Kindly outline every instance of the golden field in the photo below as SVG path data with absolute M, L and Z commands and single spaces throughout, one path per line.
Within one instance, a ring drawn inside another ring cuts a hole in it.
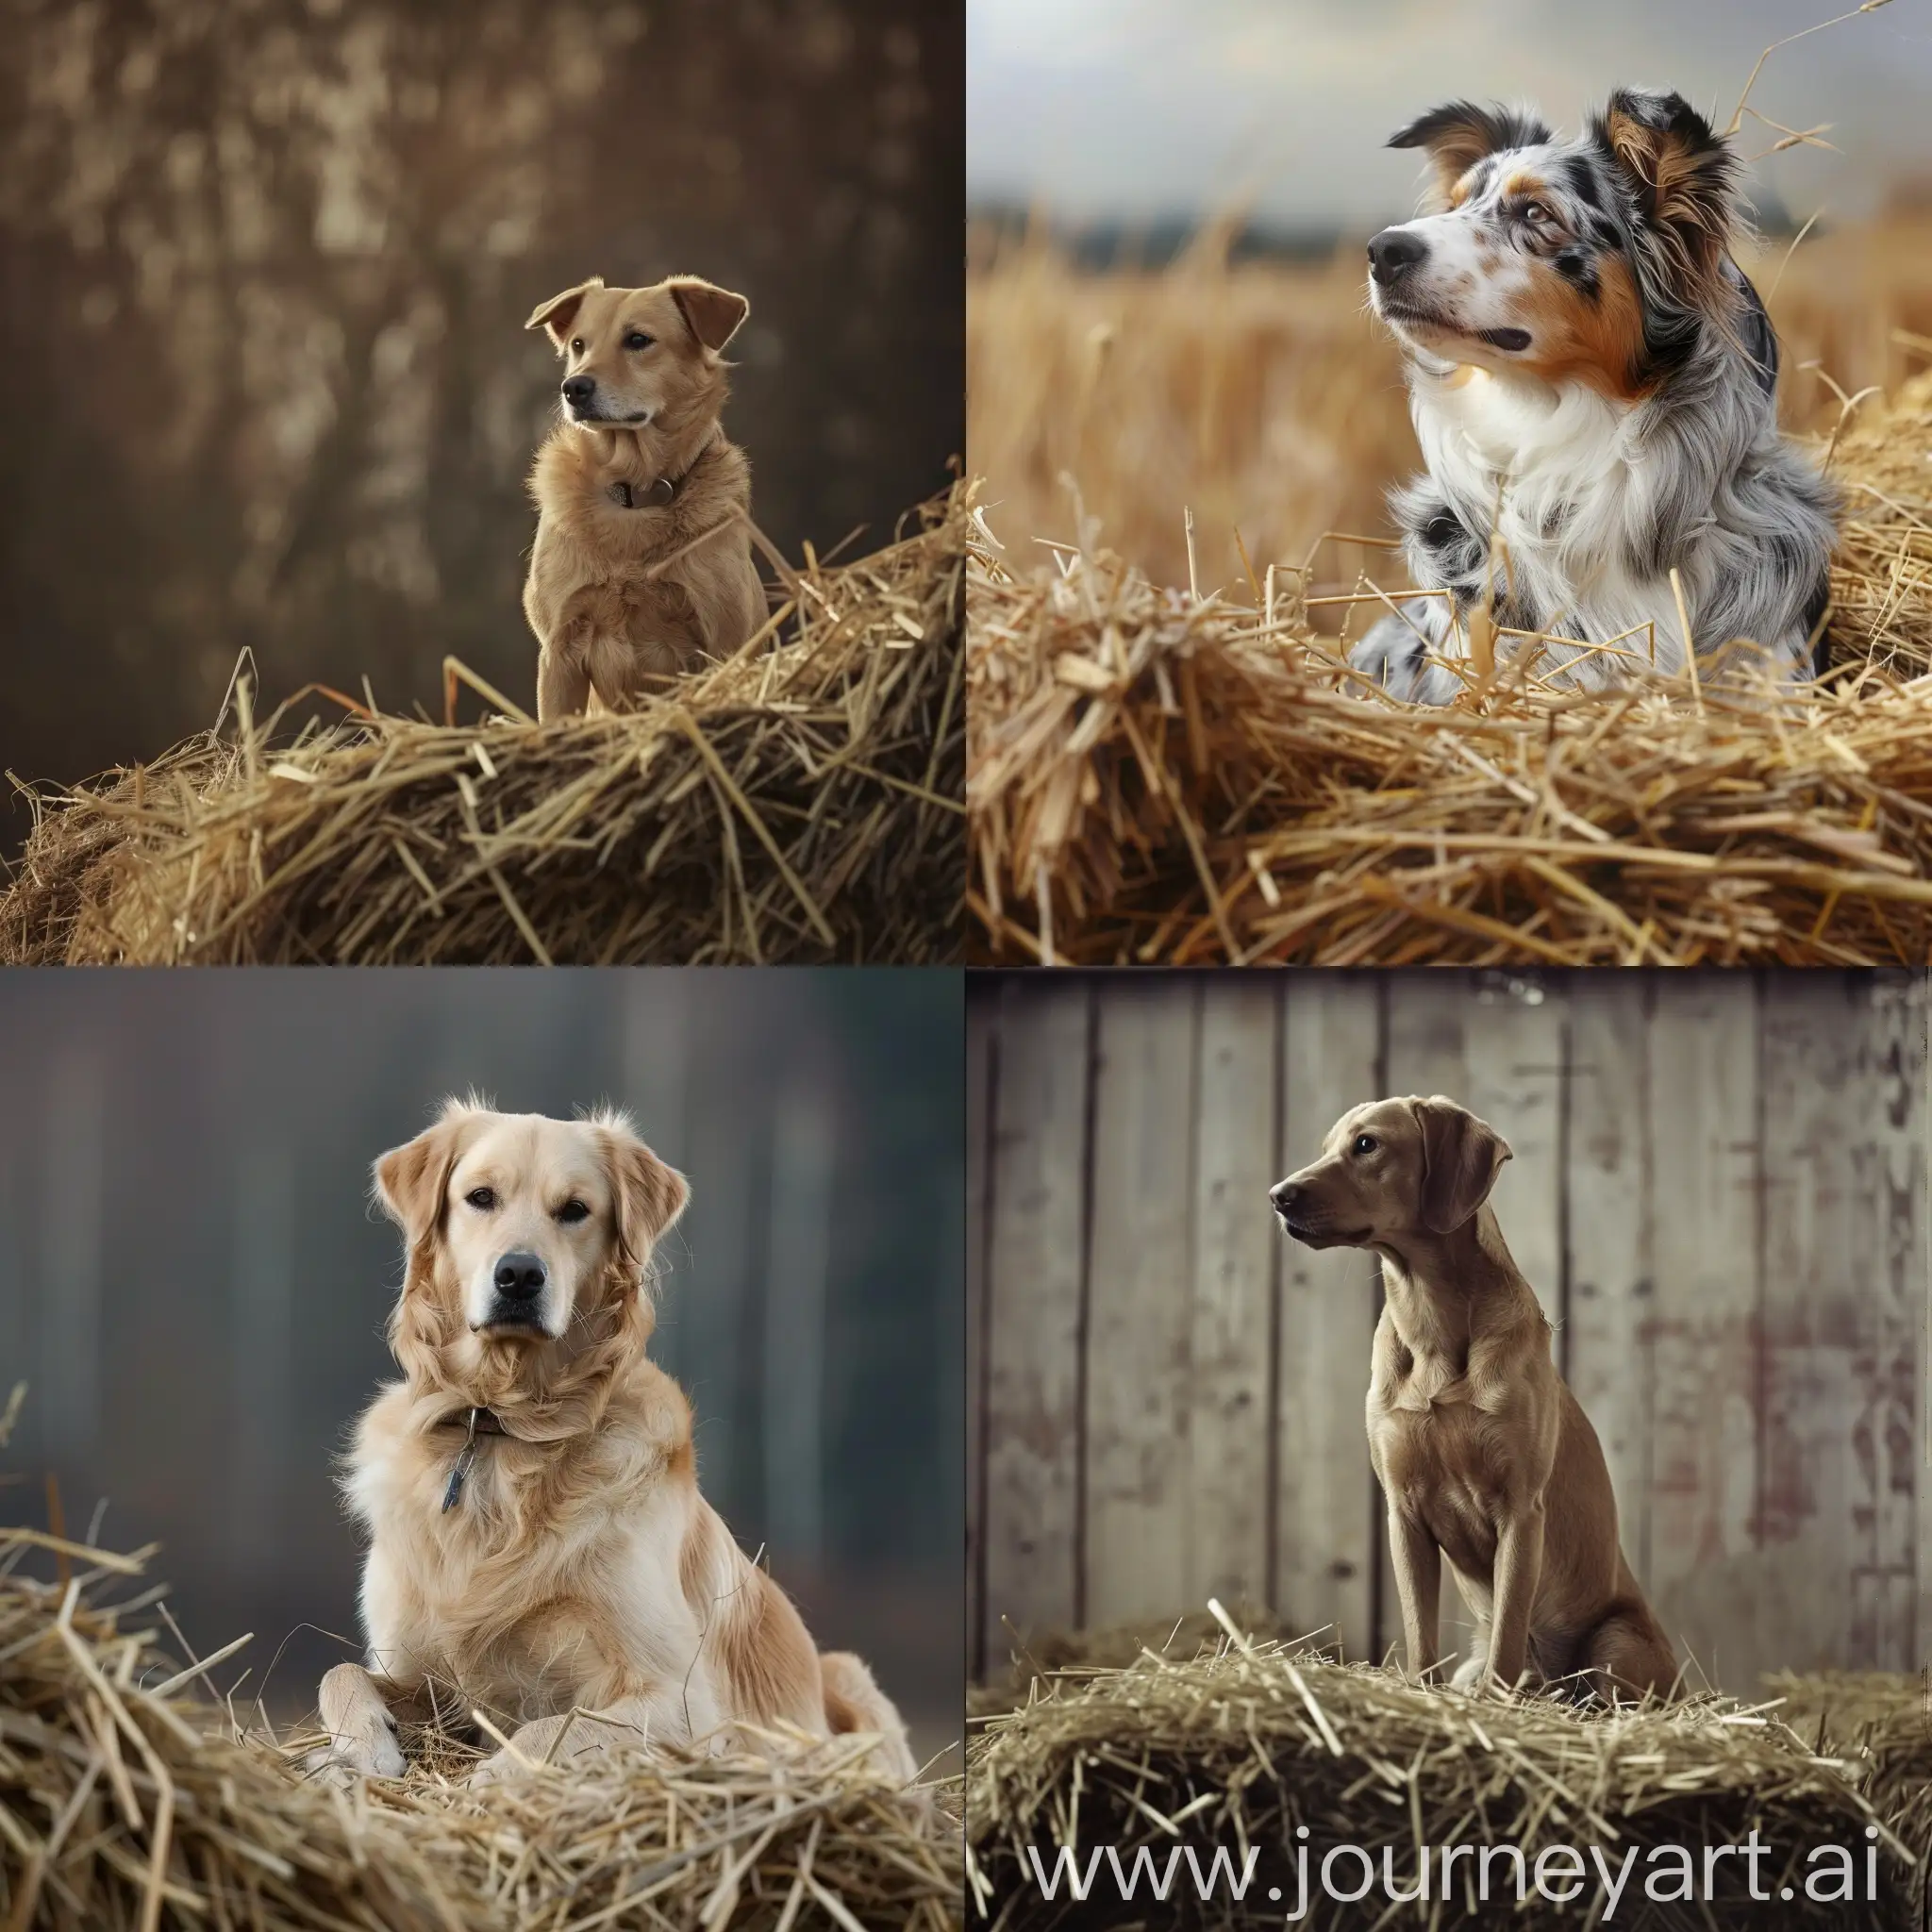
M 1239 532 L 1258 575 L 1268 562 L 1303 565 L 1324 529 L 1386 536 L 1385 490 L 1419 466 L 1395 351 L 1366 308 L 1362 248 L 1346 243 L 1324 264 L 1228 263 L 1228 228 L 1208 226 L 1169 269 L 1083 272 L 1048 242 L 974 236 L 968 287 L 968 462 L 1008 567 L 1023 574 L 1047 555 L 1032 540 L 1077 541 L 1074 484 L 1103 542 L 1161 583 L 1188 583 L 1184 510 L 1195 518 L 1198 588 L 1251 601 L 1234 534 Z M 1910 208 L 1869 225 L 1753 245 L 1740 258 L 1766 299 L 1783 344 L 1782 413 L 1793 432 L 1827 436 L 1840 416 L 1839 393 L 1893 388 L 1932 360 L 1932 208 Z M 1346 588 L 1366 558 L 1382 581 L 1402 581 L 1393 558 L 1332 544 L 1318 557 L 1311 590 Z

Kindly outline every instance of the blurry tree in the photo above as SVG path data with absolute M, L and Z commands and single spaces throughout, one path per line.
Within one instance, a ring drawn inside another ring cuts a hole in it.
M 962 441 L 963 23 L 960 0 L 910 9 L 885 0 L 7 0 L 0 8 L 0 626 L 6 654 L 0 763 L 26 777 L 67 779 L 151 755 L 212 720 L 240 650 L 253 649 L 270 703 L 315 678 L 394 708 L 436 702 L 441 657 L 453 651 L 513 694 L 530 687 L 535 655 L 517 601 L 533 521 L 522 479 L 554 403 L 555 364 L 522 323 L 539 299 L 594 272 L 623 283 L 695 271 L 752 299 L 727 425 L 753 456 L 758 521 L 781 546 L 832 545 L 861 523 L 881 541 L 899 514 L 940 487 Z

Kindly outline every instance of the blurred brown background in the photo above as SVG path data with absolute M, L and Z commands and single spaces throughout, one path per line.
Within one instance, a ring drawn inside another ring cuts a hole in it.
M 703 0 L 544 5 L 529 0 L 13 0 L 0 11 L 0 631 L 6 646 L 0 770 L 63 782 L 151 756 L 213 720 L 240 650 L 252 649 L 269 703 L 315 678 L 359 696 L 365 675 L 384 709 L 440 705 L 441 658 L 452 651 L 514 697 L 532 686 L 535 653 L 517 601 L 533 521 L 522 479 L 553 408 L 556 363 L 523 321 L 538 300 L 593 273 L 629 284 L 693 271 L 748 294 L 727 429 L 752 455 L 758 523 L 787 552 L 831 546 L 864 523 L 868 549 L 946 478 L 962 443 L 963 0 Z M 0 853 L 18 845 L 28 818 L 8 786 Z

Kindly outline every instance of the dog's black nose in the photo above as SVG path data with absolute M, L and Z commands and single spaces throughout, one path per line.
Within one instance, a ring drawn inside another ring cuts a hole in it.
M 1284 1180 L 1270 1191 L 1270 1202 L 1279 1213 L 1287 1213 L 1302 1199 L 1302 1190 L 1291 1180 Z
M 1400 228 L 1389 228 L 1378 233 L 1367 242 L 1373 278 L 1383 283 L 1392 282 L 1423 261 L 1427 254 L 1426 243 L 1411 233 Z
M 568 377 L 561 383 L 561 392 L 564 400 L 574 408 L 583 408 L 590 402 L 595 391 L 595 379 L 587 375 L 580 375 Z
M 508 1300 L 522 1301 L 534 1299 L 543 1290 L 547 1277 L 543 1262 L 533 1254 L 519 1251 L 504 1255 L 494 1268 L 493 1282 L 498 1294 Z

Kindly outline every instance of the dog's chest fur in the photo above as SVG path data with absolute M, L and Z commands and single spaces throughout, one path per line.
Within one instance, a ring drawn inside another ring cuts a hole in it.
M 1608 399 L 1584 385 L 1516 381 L 1471 368 L 1444 378 L 1420 368 L 1413 373 L 1413 418 L 1432 485 L 1467 530 L 1495 531 L 1502 555 L 1481 575 L 1493 578 L 1499 622 L 1601 641 L 1641 624 L 1655 625 L 1659 663 L 1681 660 L 1680 629 L 1668 577 L 1641 564 L 1661 485 L 1642 438 L 1639 406 Z M 1409 563 L 1419 581 L 1436 581 L 1441 562 L 1412 538 Z M 1696 601 L 1703 590 L 1694 558 L 1687 557 L 1687 597 Z M 1624 646 L 1647 657 L 1652 646 L 1647 633 Z
M 375 1654 L 395 1648 L 485 1706 L 516 1722 L 620 1696 L 637 1680 L 691 1667 L 699 1631 L 681 1587 L 679 1558 L 690 1509 L 664 1459 L 602 1454 L 599 1442 L 540 1445 L 484 1436 L 456 1501 L 444 1510 L 449 1474 L 464 1441 L 459 1428 L 439 1428 L 369 1453 L 358 1468 L 350 1500 L 361 1519 L 377 1526 L 363 1577 L 363 1609 Z

